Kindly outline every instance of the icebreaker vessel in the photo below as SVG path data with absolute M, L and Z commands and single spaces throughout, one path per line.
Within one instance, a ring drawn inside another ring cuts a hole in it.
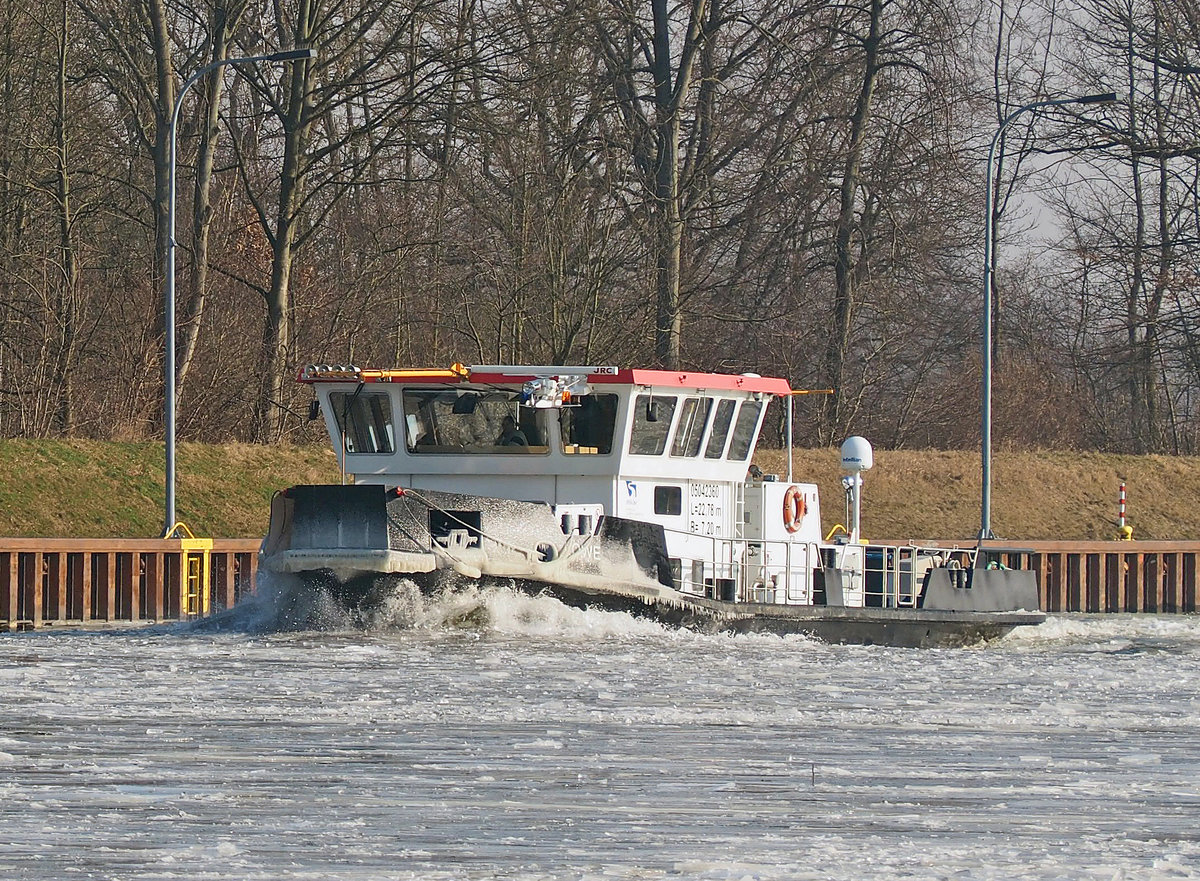
M 835 541 L 823 538 L 817 486 L 764 474 L 750 464 L 770 399 L 784 398 L 790 427 L 792 389 L 783 378 L 588 366 L 454 366 L 447 369 L 373 370 L 341 365 L 308 365 L 297 379 L 313 387 L 344 477 L 342 485 L 294 486 L 276 494 L 260 558 L 263 569 L 299 576 L 297 590 L 320 587 L 349 608 L 371 603 L 400 576 L 428 590 L 447 589 L 466 580 L 497 579 L 579 604 L 622 608 L 692 625 L 811 633 L 827 640 L 920 645 L 971 641 L 1042 620 L 1033 573 L 994 566 L 980 550 L 873 544 L 861 542 L 857 528 L 858 476 L 848 477 L 857 516 Z M 862 448 L 848 442 L 851 470 L 862 467 Z

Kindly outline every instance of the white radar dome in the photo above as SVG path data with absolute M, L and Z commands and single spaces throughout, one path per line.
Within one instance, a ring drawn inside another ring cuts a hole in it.
M 860 436 L 853 436 L 846 439 L 841 446 L 841 463 L 843 471 L 852 472 L 859 472 L 868 470 L 873 467 L 873 452 L 871 444 L 864 438 Z

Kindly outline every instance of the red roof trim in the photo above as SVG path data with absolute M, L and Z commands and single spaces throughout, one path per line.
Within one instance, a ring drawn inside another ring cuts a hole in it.
M 726 390 L 787 396 L 792 391 L 786 379 L 748 375 L 624 368 L 605 368 L 588 374 L 589 382 L 595 384 L 633 385 L 692 390 Z M 356 375 L 339 374 L 298 376 L 299 381 L 309 383 L 330 383 L 383 382 L 395 384 L 467 384 L 516 385 L 547 374 L 547 368 L 530 369 L 521 365 L 483 372 L 471 370 L 468 378 L 462 378 L 449 371 L 434 369 L 426 371 L 387 371 L 363 369 Z
M 593 384 L 644 385 L 648 386 L 700 390 L 729 390 L 767 393 L 777 395 L 788 395 L 792 391 L 786 379 L 745 375 L 621 368 L 614 370 L 606 368 L 603 372 L 588 373 L 588 381 Z M 545 374 L 544 367 L 533 373 L 526 368 L 515 366 L 501 371 L 491 371 L 484 373 L 472 369 L 469 381 L 496 384 L 508 384 L 521 383 Z
M 634 384 L 685 388 L 760 392 L 783 396 L 790 394 L 790 385 L 785 379 L 747 375 L 635 369 L 630 371 Z

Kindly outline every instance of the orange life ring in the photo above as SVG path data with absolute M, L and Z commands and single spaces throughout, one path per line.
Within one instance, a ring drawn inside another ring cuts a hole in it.
M 783 525 L 790 534 L 798 531 L 807 512 L 807 505 L 805 497 L 797 486 L 793 485 L 786 490 L 783 500 Z

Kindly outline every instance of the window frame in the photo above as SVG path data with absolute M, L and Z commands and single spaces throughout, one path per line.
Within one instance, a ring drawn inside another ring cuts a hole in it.
M 666 452 L 675 419 L 675 413 L 678 406 L 678 396 L 668 394 L 656 394 L 648 392 L 633 396 L 633 407 L 632 422 L 627 450 L 630 455 L 661 456 Z M 639 434 L 639 427 L 645 425 L 657 425 L 664 422 L 660 436 L 658 432 Z M 638 441 L 646 439 L 656 441 L 657 450 L 648 451 L 637 448 Z M 645 419 L 643 413 L 651 401 L 656 408 L 656 419 L 652 422 Z
M 707 395 L 685 396 L 683 404 L 679 409 L 679 415 L 672 439 L 670 455 L 676 458 L 695 458 L 701 454 L 705 434 L 713 408 L 713 399 Z
M 475 457 L 519 455 L 545 456 L 551 451 L 550 420 L 546 410 L 519 406 L 520 390 L 436 388 L 416 386 L 404 388 L 401 393 L 401 408 L 404 418 L 405 446 L 407 452 L 414 456 L 463 455 Z M 505 416 L 513 416 L 527 443 L 506 445 L 498 442 Z M 429 442 L 423 442 L 431 431 L 433 435 Z M 542 443 L 531 443 L 538 438 Z
M 396 432 L 395 415 L 392 399 L 388 390 L 366 390 L 361 386 L 353 391 L 330 390 L 328 397 L 330 410 L 338 430 L 339 448 L 347 455 L 393 455 L 396 450 L 395 436 Z M 361 440 L 369 440 L 370 444 L 360 444 Z M 373 449 L 362 449 L 370 445 Z
M 753 453 L 759 425 L 765 409 L 764 402 L 752 399 L 747 399 L 740 402 L 730 435 L 725 457 L 729 461 L 747 461 Z M 752 408 L 754 412 L 754 416 L 747 426 L 747 433 L 742 437 L 738 432 L 745 424 L 742 415 L 748 413 Z M 740 448 L 740 444 L 744 439 L 745 449 L 743 453 L 735 457 L 735 450 Z
M 722 398 L 717 401 L 717 406 L 711 422 L 711 430 L 704 449 L 704 459 L 717 460 L 724 458 L 734 420 L 738 407 L 738 400 L 731 398 Z M 722 410 L 727 412 L 723 425 L 719 422 Z M 719 444 L 714 449 L 714 440 Z
M 579 406 L 565 406 L 560 410 L 558 418 L 558 431 L 560 448 L 564 455 L 611 455 L 619 443 L 618 429 L 620 421 L 621 395 L 611 392 L 595 392 L 581 397 Z M 574 438 L 578 430 L 576 414 L 589 405 L 589 397 L 596 408 L 598 432 L 594 440 L 607 440 L 607 444 L 582 445 L 576 441 L 568 442 L 568 437 Z

